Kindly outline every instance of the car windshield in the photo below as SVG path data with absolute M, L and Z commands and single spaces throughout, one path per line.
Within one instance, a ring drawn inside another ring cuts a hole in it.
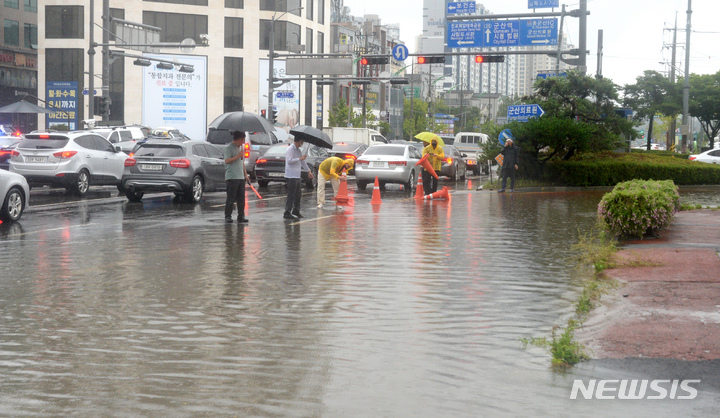
M 48 138 L 28 138 L 24 140 L 19 144 L 18 143 L 18 148 L 25 149 L 57 149 L 64 148 L 67 144 L 70 138 L 64 137 L 57 137 L 53 136 Z
M 179 146 L 154 144 L 142 144 L 134 154 L 135 157 L 145 156 L 152 157 L 177 157 L 184 156 L 184 152 L 183 148 Z
M 353 143 L 335 143 L 333 146 L 332 151 L 335 152 L 351 152 L 356 150 L 359 146 L 359 144 Z
M 283 158 L 289 146 L 289 144 L 278 144 L 269 148 L 263 155 L 265 157 L 273 157 L 273 158 L 282 156 Z
M 395 146 L 375 145 L 368 148 L 363 155 L 391 155 L 400 156 L 404 155 L 405 151 L 405 147 Z
M 251 144 L 260 145 L 272 145 L 273 143 L 271 136 L 267 133 L 253 133 L 248 136 Z

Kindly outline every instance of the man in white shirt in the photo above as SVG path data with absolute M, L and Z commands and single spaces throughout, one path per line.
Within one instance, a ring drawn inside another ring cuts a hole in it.
M 286 152 L 285 165 L 285 176 L 287 184 L 287 196 L 284 215 L 283 216 L 284 219 L 299 219 L 303 217 L 300 213 L 301 191 L 301 174 L 303 168 L 309 172 L 309 179 L 313 178 L 312 173 L 304 160 L 308 157 L 302 154 L 300 148 L 303 144 L 303 139 L 295 138 L 293 143 L 288 148 Z

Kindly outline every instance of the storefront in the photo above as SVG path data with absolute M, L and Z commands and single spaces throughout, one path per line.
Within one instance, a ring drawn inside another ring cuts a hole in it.
M 21 53 L 6 49 L 0 48 L 0 107 L 14 103 L 20 100 L 27 94 L 37 97 L 38 92 L 37 87 L 37 55 L 33 54 Z M 29 132 L 38 128 L 38 114 L 8 114 L 0 113 L 0 123 L 5 124 L 11 124 L 18 128 L 23 132 Z M 27 101 L 35 103 L 34 99 L 29 97 Z

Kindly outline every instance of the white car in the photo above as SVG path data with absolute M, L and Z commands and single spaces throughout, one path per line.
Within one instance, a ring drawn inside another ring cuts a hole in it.
M 25 178 L 21 175 L 3 170 L 0 170 L 0 205 L 0 220 L 8 222 L 13 222 L 19 220 L 29 200 L 29 185 Z
M 128 156 L 100 135 L 85 131 L 39 133 L 27 134 L 12 152 L 9 162 L 9 170 L 24 176 L 30 185 L 50 185 L 63 187 L 80 195 L 86 194 L 90 185 L 116 185 L 119 189 L 124 169 L 124 163 Z
M 706 151 L 700 154 L 689 155 L 689 161 L 696 161 L 715 164 L 720 164 L 720 149 L 711 149 L 713 150 Z
M 421 172 L 421 167 L 415 164 L 422 158 L 421 151 L 409 144 L 377 144 L 369 147 L 355 162 L 355 173 L 358 190 L 364 190 L 368 184 L 372 184 L 377 176 L 381 189 L 387 183 L 399 183 L 405 185 L 405 190 L 412 191 L 416 186 L 418 177 Z

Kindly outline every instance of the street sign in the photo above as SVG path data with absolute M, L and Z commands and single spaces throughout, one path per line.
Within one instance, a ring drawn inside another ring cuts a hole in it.
M 448 34 L 447 43 L 449 48 L 499 47 L 549 45 L 557 45 L 558 23 L 556 19 L 497 20 L 471 21 L 453 21 L 448 24 Z
M 447 15 L 456 14 L 462 14 L 469 13 L 474 14 L 476 11 L 476 4 L 473 0 L 473 2 L 452 2 L 447 4 Z
M 528 9 L 543 8 L 554 8 L 559 7 L 559 0 L 528 0 Z
M 290 99 L 294 98 L 294 92 L 290 91 L 286 92 L 278 92 L 276 93 L 276 97 L 279 99 Z
M 500 145 L 504 145 L 506 140 L 511 139 L 515 140 L 510 129 L 505 129 L 499 134 L 499 138 L 498 138 Z
M 397 61 L 404 61 L 409 56 L 409 52 L 408 48 L 404 45 L 403 44 L 399 44 L 392 48 L 392 54 L 393 58 Z
M 536 79 L 545 79 L 549 78 L 556 77 L 556 73 L 554 72 L 550 72 L 548 73 L 539 73 L 536 77 Z M 560 74 L 559 72 L 559 77 L 567 77 L 567 73 L 565 72 L 561 72 Z
M 536 104 L 529 104 L 527 105 L 512 105 L 508 106 L 508 110 L 507 117 L 508 120 L 516 120 L 521 122 L 525 122 L 534 117 L 540 117 L 544 114 L 544 110 L 540 106 Z
M 83 89 L 82 92 L 83 95 L 87 95 L 89 94 L 89 90 L 86 88 L 87 89 Z M 93 95 L 97 95 L 98 94 L 97 89 L 94 89 L 93 91 Z

